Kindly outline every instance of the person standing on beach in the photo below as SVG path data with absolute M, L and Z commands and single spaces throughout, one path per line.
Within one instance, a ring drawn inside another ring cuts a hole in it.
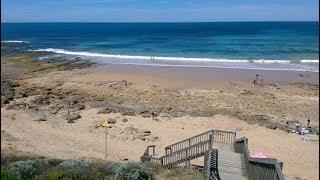
M 311 123 L 310 125 L 311 121 L 309 117 L 307 119 L 307 128 L 309 131 L 310 133 L 311 131 Z
M 256 73 L 256 77 L 253 83 L 256 84 L 258 84 L 259 79 L 259 75 L 257 74 Z
M 298 121 L 296 121 L 295 124 L 295 129 L 296 133 L 299 133 L 300 131 L 300 125 Z

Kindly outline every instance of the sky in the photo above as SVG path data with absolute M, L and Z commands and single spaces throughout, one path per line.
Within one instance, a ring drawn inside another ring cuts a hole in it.
M 318 0 L 1 0 L 1 18 L 2 22 L 200 22 L 231 21 L 318 21 L 319 17 L 319 4 Z

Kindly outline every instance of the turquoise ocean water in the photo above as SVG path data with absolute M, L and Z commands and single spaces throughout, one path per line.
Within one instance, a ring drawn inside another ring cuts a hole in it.
M 102 63 L 137 64 L 164 66 L 199 66 L 253 69 L 293 70 L 310 71 L 318 71 L 319 59 L 319 22 L 213 22 L 211 23 L 2 23 L 1 43 L 11 43 L 24 44 L 28 50 L 49 51 L 71 58 L 77 56 Z

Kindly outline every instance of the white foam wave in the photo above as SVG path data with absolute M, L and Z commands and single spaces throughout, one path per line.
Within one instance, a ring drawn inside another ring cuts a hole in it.
M 29 41 L 25 41 L 15 40 L 3 40 L 5 41 L 1 41 L 1 43 L 31 43 Z
M 302 60 L 299 62 L 306 63 L 319 63 L 319 60 Z
M 213 62 L 234 63 L 253 63 L 268 64 L 277 63 L 284 64 L 288 64 L 292 62 L 293 61 L 283 60 L 266 60 L 262 59 L 256 60 L 236 59 L 229 59 L 199 58 L 174 57 L 166 57 L 156 56 L 155 55 L 154 60 L 173 61 L 188 61 L 209 62 Z M 99 53 L 83 52 L 69 51 L 62 49 L 46 48 L 48 49 L 39 49 L 34 51 L 40 51 L 51 52 L 68 55 L 82 56 L 91 57 L 104 57 L 122 59 L 134 59 L 145 60 L 149 60 L 152 58 L 149 56 L 144 56 L 124 55 L 105 54 Z M 306 63 L 319 63 L 319 60 L 300 60 L 297 62 Z

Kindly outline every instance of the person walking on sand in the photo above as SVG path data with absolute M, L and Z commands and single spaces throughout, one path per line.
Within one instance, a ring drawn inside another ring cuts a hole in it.
M 258 84 L 259 79 L 259 75 L 257 74 L 256 73 L 256 77 L 253 83 L 256 84 Z
M 310 133 L 311 131 L 311 123 L 310 125 L 311 121 L 309 117 L 307 119 L 307 128 L 309 131 Z

